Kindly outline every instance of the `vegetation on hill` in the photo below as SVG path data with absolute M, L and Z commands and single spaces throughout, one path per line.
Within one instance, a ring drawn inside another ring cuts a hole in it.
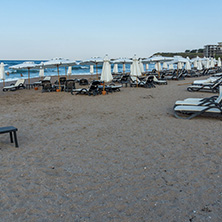
M 158 52 L 153 55 L 159 55 L 169 57 L 177 56 L 181 56 L 185 58 L 188 56 L 190 59 L 194 58 L 198 56 L 201 58 L 205 57 L 204 56 L 204 54 L 203 53 L 199 53 L 198 51 L 198 53 L 194 52 Z

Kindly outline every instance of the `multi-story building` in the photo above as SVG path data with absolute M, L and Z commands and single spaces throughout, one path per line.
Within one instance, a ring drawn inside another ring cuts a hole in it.
M 204 56 L 209 58 L 210 57 L 215 57 L 217 55 L 222 55 L 222 42 L 218 42 L 218 45 L 205 45 L 204 48 Z

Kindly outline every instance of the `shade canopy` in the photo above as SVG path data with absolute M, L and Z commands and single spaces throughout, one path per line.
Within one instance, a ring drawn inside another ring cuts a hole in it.
M 173 59 L 173 57 L 169 57 L 157 56 L 153 56 L 149 58 L 143 60 L 143 63 L 150 63 L 161 62 L 172 61 Z
M 123 73 L 125 73 L 126 67 L 125 65 L 128 64 L 132 64 L 133 61 L 131 59 L 125 58 L 119 58 L 115 60 L 110 61 L 112 62 L 110 63 L 123 64 Z
M 119 58 L 115 60 L 110 61 L 112 62 L 110 63 L 124 64 L 131 64 L 134 62 L 130 59 L 126 58 Z
M 39 65 L 41 64 L 35 64 L 35 63 L 31 61 L 26 61 L 28 62 L 24 62 L 20 64 L 8 67 L 11 69 L 19 70 L 23 70 L 28 69 L 28 82 L 30 85 L 30 69 L 35 69 L 39 68 Z
M 45 62 L 43 62 L 37 65 L 37 68 L 49 68 L 62 67 L 66 67 L 71 66 L 78 65 L 78 63 L 76 61 L 67 59 L 59 58 L 54 58 Z
M 92 57 L 92 58 L 85 60 L 81 61 L 80 64 L 81 65 L 102 65 L 103 63 L 103 59 L 100 57 Z
M 101 77 L 100 79 L 105 82 L 110 82 L 113 78 L 112 74 L 111 73 L 111 68 L 110 61 L 107 55 L 104 57 L 104 58 L 102 70 Z
M 136 55 L 134 55 L 133 59 L 133 63 L 132 63 L 130 75 L 135 76 L 141 76 L 141 74 L 142 76 L 141 71 L 138 60 L 136 57 Z
M 182 57 L 183 56 L 174 56 L 174 59 L 170 62 L 174 64 L 182 63 L 186 63 L 188 60 L 187 59 Z
M 25 69 L 23 70 L 28 69 L 33 69 L 38 68 L 38 65 L 40 64 L 37 64 L 31 61 L 26 61 L 28 62 L 23 62 L 23 63 L 8 67 L 11 69 L 20 70 Z

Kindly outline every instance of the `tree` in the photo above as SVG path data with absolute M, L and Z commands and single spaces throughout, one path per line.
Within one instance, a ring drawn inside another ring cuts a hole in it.
M 190 53 L 190 50 L 185 50 L 185 53 Z

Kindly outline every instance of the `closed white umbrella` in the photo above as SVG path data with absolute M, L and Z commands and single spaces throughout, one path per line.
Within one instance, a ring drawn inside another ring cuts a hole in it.
M 221 67 L 222 63 L 221 65 L 221 58 L 219 56 L 218 61 L 218 67 Z
M 141 72 L 140 67 L 138 62 L 138 58 L 137 60 L 136 55 L 134 55 L 133 60 L 131 71 L 130 75 L 135 76 L 141 76 Z
M 92 65 L 90 65 L 90 74 L 93 75 L 94 71 L 94 66 Z
M 182 68 L 182 63 L 180 62 L 178 62 L 177 67 L 180 71 Z
M 195 60 L 193 64 L 193 67 L 196 68 L 197 68 L 198 64 L 197 65 L 197 60 Z
M 5 85 L 5 73 L 4 64 L 5 63 L 1 62 L 0 69 L 0 79 L 3 80 L 3 88 Z
M 160 61 L 159 63 L 158 61 L 155 65 L 155 69 L 159 72 L 162 70 L 161 65 Z
M 163 64 L 163 69 L 168 69 L 167 63 L 165 61 Z
M 113 78 L 112 73 L 111 75 L 111 70 L 110 61 L 108 57 L 108 55 L 106 55 L 104 59 L 103 64 L 101 76 L 101 80 L 105 82 L 110 82 Z
M 40 68 L 39 73 L 39 77 L 43 78 L 44 76 L 44 68 Z
M 148 71 L 149 67 L 149 66 L 148 62 L 145 66 L 146 66 L 146 71 Z
M 171 62 L 169 65 L 169 70 L 174 70 L 174 66 Z
M 197 70 L 202 70 L 203 69 L 201 61 L 199 60 L 197 63 Z
M 69 66 L 68 69 L 67 75 L 70 77 L 72 74 L 72 66 Z
M 113 71 L 113 73 L 118 73 L 118 64 L 114 64 Z
M 205 68 L 208 69 L 210 68 L 210 62 L 208 57 L 205 64 Z
M 211 58 L 210 65 L 211 68 L 214 68 L 215 66 L 214 60 L 215 59 Z
M 192 70 L 191 69 L 191 66 L 189 61 L 187 61 L 185 65 L 185 69 L 188 71 Z
M 143 74 L 144 72 L 144 67 L 141 59 L 140 58 L 139 63 L 140 69 Z

